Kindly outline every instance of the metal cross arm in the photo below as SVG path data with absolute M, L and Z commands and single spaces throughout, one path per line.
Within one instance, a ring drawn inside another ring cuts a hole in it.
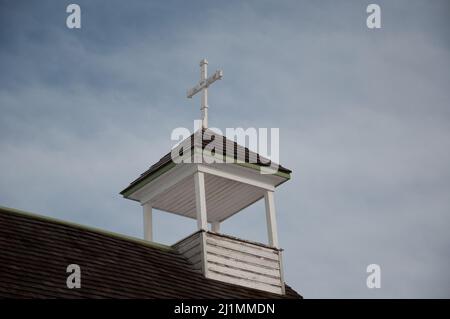
M 205 80 L 202 81 L 194 87 L 189 90 L 188 89 L 187 96 L 189 98 L 191 98 L 196 94 L 202 90 L 209 87 L 211 84 L 218 80 L 221 80 L 223 77 L 223 71 L 221 70 L 217 70 L 214 74 Z

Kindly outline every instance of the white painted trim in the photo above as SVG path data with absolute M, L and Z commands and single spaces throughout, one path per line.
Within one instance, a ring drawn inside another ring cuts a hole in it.
M 203 231 L 200 234 L 200 240 L 201 256 L 202 272 L 205 277 L 209 276 L 208 275 L 208 269 L 207 250 L 207 243 L 206 239 L 207 235 L 207 232 Z
M 196 209 L 197 221 L 198 229 L 201 230 L 208 231 L 207 219 L 205 187 L 204 173 L 200 172 L 196 172 L 194 175 L 195 189 L 196 205 Z
M 286 293 L 285 288 L 284 273 L 283 262 L 282 251 L 279 251 L 278 256 L 279 254 L 279 259 L 280 275 L 281 287 L 281 291 L 283 295 Z
M 279 248 L 277 231 L 276 214 L 274 200 L 274 192 L 270 191 L 268 191 L 264 194 L 265 199 L 266 219 L 269 245 L 270 246 L 277 248 Z
M 220 233 L 220 223 L 219 221 L 215 221 L 211 223 L 211 230 L 216 233 Z
M 265 189 L 269 191 L 275 191 L 275 186 L 266 182 L 260 180 L 263 178 L 255 178 L 255 173 L 251 173 L 247 171 L 242 170 L 238 173 L 235 168 L 234 170 L 228 165 L 222 165 L 220 169 L 200 164 L 198 166 L 198 171 L 228 179 L 254 186 Z
M 152 207 L 150 203 L 147 203 L 143 205 L 143 214 L 144 234 L 144 239 L 148 241 L 153 241 L 152 217 Z

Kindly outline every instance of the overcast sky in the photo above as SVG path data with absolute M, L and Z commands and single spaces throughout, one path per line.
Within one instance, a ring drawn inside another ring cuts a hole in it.
M 192 128 L 194 119 L 199 119 L 199 98 L 185 99 L 185 91 L 199 80 L 199 59 L 207 57 L 211 71 L 223 67 L 225 78 L 210 89 L 210 125 L 223 129 L 227 127 L 280 127 L 280 160 L 283 165 L 293 170 L 293 178 L 278 189 L 275 195 L 281 246 L 285 249 L 284 259 L 286 282 L 306 297 L 450 297 L 450 96 L 450 3 L 446 1 L 376 1 L 382 8 L 382 29 L 370 31 L 366 26 L 368 1 L 74 1 L 81 6 L 82 29 L 78 30 L 66 28 L 66 1 L 1 1 L 0 9 L 0 204 L 138 237 L 142 236 L 142 212 L 139 204 L 122 198 L 118 193 L 171 148 L 170 132 L 177 127 Z M 224 223 L 223 232 L 266 242 L 264 207 L 259 203 Z M 170 244 L 195 230 L 195 222 L 159 211 L 155 218 L 156 241 Z M 373 263 L 380 264 L 382 273 L 382 288 L 373 290 L 366 287 L 366 266 Z

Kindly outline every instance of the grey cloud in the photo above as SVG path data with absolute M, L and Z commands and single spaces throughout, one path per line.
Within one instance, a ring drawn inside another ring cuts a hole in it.
M 450 4 L 444 1 L 381 1 L 383 30 L 369 31 L 365 26 L 365 1 L 336 2 L 260 1 L 215 3 L 195 1 L 189 7 L 177 2 L 162 5 L 155 2 L 79 2 L 83 11 L 81 31 L 71 31 L 65 28 L 65 6 L 55 1 L 43 1 L 38 4 L 2 1 L 0 36 L 0 113 L 0 204 L 42 213 L 135 236 L 141 235 L 141 207 L 120 197 L 117 193 L 171 147 L 170 131 L 179 125 L 192 129 L 192 120 L 199 117 L 198 100 L 185 100 L 185 91 L 198 80 L 198 59 L 207 56 L 211 69 L 224 68 L 225 78 L 210 90 L 211 122 L 215 127 L 279 127 L 281 136 L 281 163 L 294 170 L 292 181 L 281 186 L 276 197 L 280 238 L 285 251 L 286 280 L 307 297 L 449 297 L 450 280 L 446 268 L 450 260 L 448 226 L 450 221 L 449 110 L 450 56 L 446 16 Z M 224 223 L 224 231 L 250 239 L 266 240 L 264 214 L 261 203 Z M 195 229 L 195 222 L 158 212 L 156 216 L 156 239 L 170 244 Z M 382 265 L 382 289 L 367 290 L 365 268 L 370 262 Z

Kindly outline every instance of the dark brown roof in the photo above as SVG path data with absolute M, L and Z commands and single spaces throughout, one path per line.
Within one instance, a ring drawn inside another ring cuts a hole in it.
M 178 146 L 180 150 L 182 149 L 181 145 L 190 145 L 191 150 L 195 147 L 201 147 L 196 143 L 200 142 L 203 150 L 204 148 L 211 143 L 210 146 L 214 146 L 216 151 L 222 150 L 222 156 L 229 156 L 237 160 L 239 160 L 245 163 L 253 163 L 262 167 L 268 167 L 271 165 L 271 161 L 266 158 L 231 140 L 209 129 L 202 129 L 202 136 L 197 140 L 195 136 L 200 136 L 200 130 L 196 132 L 186 139 Z M 146 171 L 142 174 L 120 193 L 123 195 L 140 182 L 149 176 L 171 163 L 172 163 L 171 152 L 169 152 L 161 158 L 158 162 L 154 164 Z M 292 171 L 277 163 L 278 171 L 289 175 Z M 226 152 L 231 149 L 231 154 Z
M 294 290 L 286 285 L 286 295 L 282 296 L 207 279 L 193 269 L 191 264 L 171 247 L 146 242 L 107 232 L 0 207 L 0 298 L 259 298 L 301 298 Z M 67 274 L 66 269 L 69 264 L 78 264 L 81 268 L 81 289 L 67 289 L 66 284 Z

